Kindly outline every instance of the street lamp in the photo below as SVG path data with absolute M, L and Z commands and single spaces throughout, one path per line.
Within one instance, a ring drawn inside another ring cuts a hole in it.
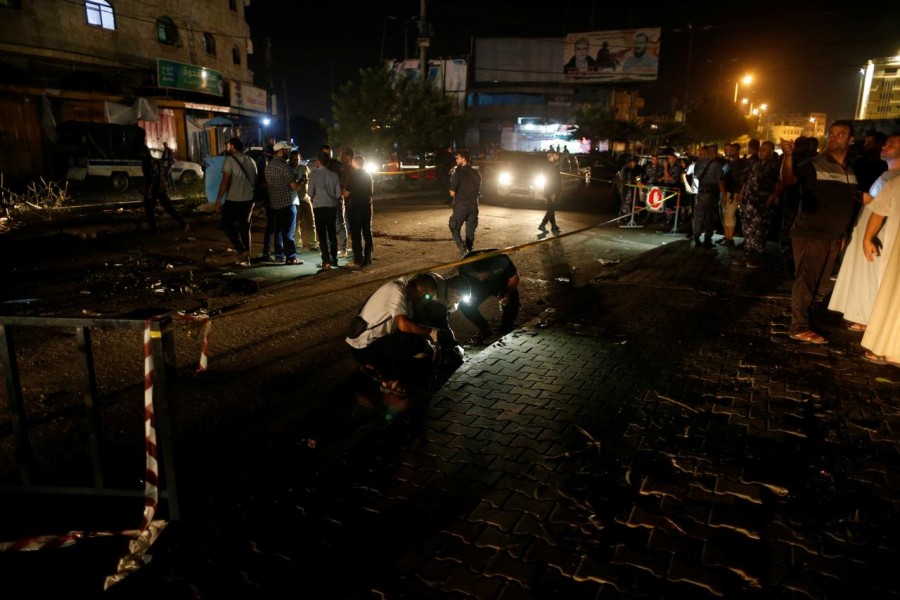
M 744 85 L 748 85 L 752 83 L 753 79 L 752 75 L 748 74 L 743 77 L 743 78 L 736 81 L 734 91 L 734 97 L 733 102 L 737 103 L 738 99 L 740 82 L 744 84 Z

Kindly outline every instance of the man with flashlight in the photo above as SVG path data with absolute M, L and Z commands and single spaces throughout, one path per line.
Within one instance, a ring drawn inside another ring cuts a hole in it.
M 479 307 L 490 296 L 498 297 L 500 310 L 502 314 L 499 332 L 504 335 L 513 329 L 513 324 L 520 310 L 520 296 L 517 288 L 520 280 L 516 267 L 509 257 L 495 249 L 488 249 L 470 253 L 469 258 L 482 255 L 484 257 L 470 262 L 466 262 L 458 267 L 459 274 L 468 280 L 471 292 L 469 302 L 460 302 L 460 312 L 479 328 L 479 333 L 473 341 L 480 342 L 491 334 L 490 324 L 480 311 Z

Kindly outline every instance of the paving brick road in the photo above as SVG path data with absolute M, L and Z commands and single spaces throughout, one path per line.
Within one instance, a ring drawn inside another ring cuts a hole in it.
M 838 315 L 821 313 L 831 344 L 813 347 L 787 338 L 789 283 L 784 278 L 730 264 L 727 249 L 695 250 L 678 240 L 621 265 L 618 271 L 572 293 L 563 304 L 474 355 L 430 396 L 416 398 L 412 409 L 393 420 L 332 421 L 319 426 L 341 431 L 315 445 L 299 433 L 272 440 L 270 451 L 281 459 L 261 472 L 236 474 L 223 488 L 262 479 L 274 482 L 235 509 L 216 513 L 204 528 L 166 531 L 152 551 L 153 561 L 112 588 L 106 597 L 211 598 L 226 597 L 369 598 L 891 598 L 900 596 L 895 570 L 900 563 L 900 385 L 900 369 L 866 363 L 861 357 L 859 334 L 844 330 Z
M 790 281 L 761 269 L 749 270 L 730 261 L 740 250 L 694 250 L 683 240 L 661 246 L 574 291 L 557 306 L 475 355 L 428 393 L 413 397 L 411 409 L 389 422 L 382 411 L 327 412 L 301 430 L 279 430 L 258 453 L 269 461 L 231 465 L 224 446 L 220 500 L 201 507 L 203 518 L 169 525 L 149 551 L 153 560 L 101 594 L 102 577 L 113 572 L 122 548 L 100 539 L 60 550 L 3 557 L 4 578 L 22 583 L 30 592 L 128 598 L 594 598 L 900 598 L 894 571 L 900 563 L 900 370 L 863 361 L 859 334 L 845 330 L 838 315 L 820 309 L 817 314 L 831 343 L 815 347 L 788 339 Z

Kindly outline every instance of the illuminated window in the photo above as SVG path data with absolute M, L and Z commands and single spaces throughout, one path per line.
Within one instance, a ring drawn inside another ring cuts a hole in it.
M 174 45 L 178 43 L 178 30 L 173 20 L 168 17 L 160 17 L 156 22 L 157 36 L 159 41 L 162 43 Z
M 216 46 L 215 39 L 213 35 L 209 33 L 204 33 L 202 39 L 203 47 L 206 54 L 211 55 L 216 55 Z
M 86 0 L 85 5 L 87 24 L 110 30 L 115 30 L 115 17 L 113 9 L 106 0 Z
M 236 46 L 234 46 L 232 50 L 232 54 L 233 64 L 238 65 L 242 64 L 241 63 L 241 56 L 240 49 Z

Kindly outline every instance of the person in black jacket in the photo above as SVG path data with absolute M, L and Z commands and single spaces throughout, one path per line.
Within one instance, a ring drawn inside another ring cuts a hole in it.
M 555 211 L 559 201 L 562 187 L 559 166 L 560 155 L 557 151 L 552 151 L 546 155 L 549 163 L 545 168 L 545 176 L 544 195 L 546 202 L 546 210 L 544 215 L 538 228 L 541 233 L 547 233 L 546 226 L 549 223 L 553 232 L 558 234 L 560 230 L 556 222 Z
M 481 184 L 481 175 L 473 169 L 470 163 L 470 152 L 466 149 L 459 149 L 455 155 L 456 166 L 451 176 L 450 188 L 449 192 L 452 200 L 452 212 L 449 222 L 449 228 L 453 239 L 463 257 L 472 250 L 478 221 L 480 188 Z M 462 239 L 461 231 L 465 224 L 465 240 Z
M 365 170 L 366 158 L 361 155 L 356 155 L 352 158 L 351 167 L 347 170 L 343 193 L 346 209 L 347 224 L 350 235 L 353 255 L 353 261 L 346 266 L 350 267 L 361 267 L 371 265 L 373 249 L 372 225 L 374 188 L 371 174 Z
M 168 194 L 164 171 L 160 161 L 152 156 L 149 147 L 145 146 L 139 151 L 142 163 L 142 169 L 145 185 L 143 192 L 144 205 L 151 235 L 159 235 L 159 230 L 155 212 L 158 204 L 174 219 L 185 232 L 189 229 L 188 224 L 183 220 L 174 207 Z

